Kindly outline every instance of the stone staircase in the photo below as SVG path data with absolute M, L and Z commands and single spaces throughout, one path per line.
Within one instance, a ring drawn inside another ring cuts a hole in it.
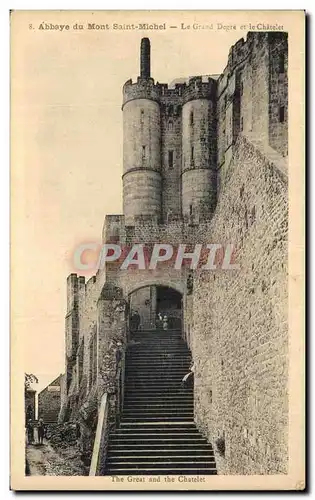
M 109 437 L 109 444 L 106 462 L 106 475 L 199 474 L 216 474 L 216 465 L 212 447 L 197 429 L 194 420 L 193 388 L 181 388 L 181 379 L 188 372 L 191 360 L 191 354 L 178 329 L 167 331 L 141 331 L 134 335 L 135 344 L 129 347 L 126 355 L 125 378 L 125 392 L 123 412 L 119 427 Z

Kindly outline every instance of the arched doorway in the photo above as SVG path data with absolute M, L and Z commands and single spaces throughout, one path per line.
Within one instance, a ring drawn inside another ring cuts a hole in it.
M 168 329 L 181 329 L 182 323 L 182 294 L 177 290 L 171 287 L 163 285 L 148 285 L 137 289 L 129 294 L 129 312 L 131 320 L 131 329 L 146 330 L 154 330 L 161 327 L 159 318 L 167 317 Z

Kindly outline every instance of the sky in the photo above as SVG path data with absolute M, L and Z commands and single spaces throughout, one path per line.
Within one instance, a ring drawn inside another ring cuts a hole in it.
M 176 78 L 197 75 L 221 73 L 227 62 L 229 47 L 247 33 L 238 29 L 234 31 L 201 30 L 129 31 L 58 31 L 37 29 L 41 22 L 69 23 L 93 21 L 99 23 L 121 21 L 138 23 L 138 19 L 122 19 L 123 13 L 77 13 L 69 11 L 58 13 L 35 13 L 22 15 L 13 23 L 11 53 L 12 122 L 13 126 L 11 183 L 12 187 L 13 223 L 11 243 L 13 247 L 13 302 L 12 309 L 18 336 L 23 346 L 24 371 L 36 374 L 40 381 L 35 390 L 41 390 L 64 370 L 64 319 L 66 311 L 66 277 L 72 272 L 71 253 L 78 243 L 89 241 L 99 242 L 105 215 L 122 212 L 122 86 L 128 78 L 136 79 L 139 73 L 139 51 L 141 36 L 148 36 L 151 41 L 151 75 L 156 81 L 169 83 Z M 179 12 L 171 14 L 156 12 L 154 21 L 180 24 L 182 20 L 206 24 L 220 21 L 218 13 Z M 152 13 L 141 13 L 144 21 L 151 22 Z

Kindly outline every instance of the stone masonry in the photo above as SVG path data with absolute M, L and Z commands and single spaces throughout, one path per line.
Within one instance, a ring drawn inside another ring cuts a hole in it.
M 149 247 L 155 243 L 184 244 L 208 243 L 233 244 L 240 269 L 231 271 L 176 270 L 170 266 L 154 270 L 121 269 L 116 265 L 107 265 L 88 280 L 74 273 L 68 277 L 66 327 L 66 372 L 59 420 L 79 421 L 82 431 L 82 449 L 85 457 L 91 457 L 100 400 L 105 391 L 110 397 L 110 425 L 115 427 L 120 417 L 124 382 L 124 359 L 126 346 L 129 340 L 128 319 L 130 304 L 149 303 L 157 286 L 172 288 L 182 295 L 183 336 L 191 349 L 195 366 L 194 417 L 198 428 L 215 446 L 218 474 L 278 474 L 287 472 L 288 395 L 287 262 L 288 209 L 287 190 L 288 116 L 287 77 L 288 57 L 287 34 L 282 32 L 250 32 L 230 49 L 225 69 L 220 76 L 198 76 L 169 85 L 153 81 L 150 68 L 150 42 L 146 38 L 141 41 L 140 75 L 135 83 L 128 79 L 123 88 L 123 191 L 124 215 L 106 215 L 101 240 L 128 247 L 140 242 Z M 150 325 L 152 313 L 148 309 L 143 311 L 144 324 Z

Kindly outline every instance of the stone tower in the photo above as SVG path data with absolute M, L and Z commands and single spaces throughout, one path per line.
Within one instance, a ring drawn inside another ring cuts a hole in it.
M 123 162 L 124 166 L 123 181 L 123 200 L 126 225 L 133 225 L 138 217 L 149 216 L 158 222 L 167 223 L 170 216 L 187 219 L 193 216 L 200 218 L 208 218 L 214 210 L 216 195 L 216 81 L 211 78 L 193 77 L 186 83 L 178 83 L 169 88 L 167 84 L 155 83 L 150 70 L 150 40 L 144 37 L 141 41 L 140 56 L 140 75 L 135 83 L 128 79 L 123 88 Z
M 182 214 L 184 217 L 197 215 L 200 218 L 207 218 L 214 209 L 216 190 L 216 117 L 215 94 L 216 86 L 215 81 L 209 78 L 207 82 L 203 82 L 202 77 L 196 77 L 189 80 L 189 84 L 184 93 L 182 113 Z
M 123 113 L 123 164 L 124 168 L 123 179 L 123 207 L 126 224 L 132 224 L 135 216 L 155 216 L 159 221 L 161 214 L 161 193 L 162 189 L 161 166 L 161 128 L 160 107 L 154 81 L 150 76 L 150 40 L 145 38 L 141 40 L 140 69 L 140 76 L 135 84 L 131 85 L 125 84 L 124 90 Z

